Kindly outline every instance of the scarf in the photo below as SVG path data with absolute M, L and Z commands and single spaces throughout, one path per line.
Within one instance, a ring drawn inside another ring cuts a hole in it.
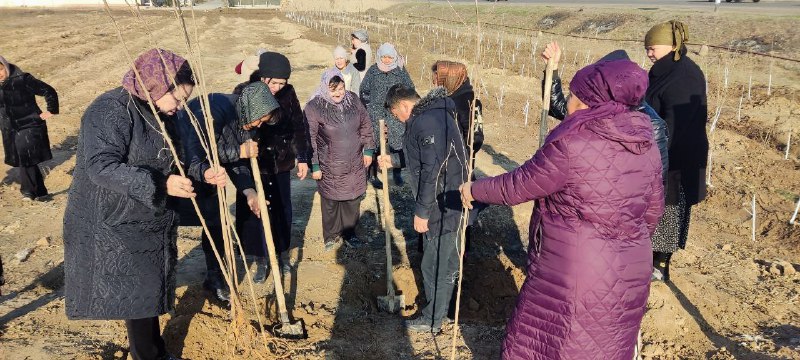
M 331 97 L 329 84 L 332 78 L 339 76 L 343 81 L 345 77 L 338 68 L 332 67 L 324 72 L 322 75 L 321 82 L 310 99 L 319 98 L 324 101 L 326 106 L 331 105 L 335 106 L 340 111 L 353 103 L 354 95 L 350 91 L 346 91 L 342 101 L 337 102 Z
M 168 50 L 160 49 L 151 49 L 141 54 L 134 62 L 135 68 L 141 77 L 141 82 L 137 79 L 136 74 L 133 69 L 129 70 L 124 76 L 122 80 L 122 86 L 132 95 L 144 101 L 148 101 L 147 92 L 154 101 L 159 99 L 169 92 L 176 74 L 187 63 L 185 59 Z M 145 85 L 145 89 L 141 89 L 141 83 Z
M 467 69 L 465 65 L 461 63 L 441 60 L 434 64 L 435 73 L 434 84 L 436 86 L 441 86 L 445 88 L 448 96 L 450 96 L 463 85 L 467 78 Z
M 673 56 L 673 61 L 678 61 L 682 55 L 680 51 L 688 40 L 688 27 L 681 22 L 673 20 L 671 21 L 653 26 L 647 33 L 645 37 L 645 46 L 660 45 L 664 45 L 673 46 L 676 50 Z
M 640 104 L 648 87 L 648 74 L 636 64 L 629 60 L 617 60 L 613 61 L 603 61 L 588 66 L 578 71 L 570 84 L 570 89 L 572 96 L 576 96 L 590 108 L 578 111 L 570 115 L 547 137 L 546 142 L 551 142 L 556 140 L 573 129 L 579 127 L 589 121 L 600 119 L 607 119 L 626 112 L 635 111 L 631 108 Z
M 271 113 L 280 106 L 278 102 L 271 93 L 268 86 L 259 80 L 245 87 L 236 103 L 236 107 L 238 115 L 238 125 L 240 128 L 262 118 Z M 271 119 L 270 124 L 274 123 L 278 119 Z
M 379 69 L 383 72 L 388 72 L 395 69 L 399 67 L 403 67 L 404 63 L 403 59 L 399 56 L 396 48 L 392 44 L 388 43 L 383 43 L 377 51 L 377 59 L 376 63 Z M 384 64 L 381 60 L 383 56 L 389 56 L 393 58 L 393 60 L 389 65 Z

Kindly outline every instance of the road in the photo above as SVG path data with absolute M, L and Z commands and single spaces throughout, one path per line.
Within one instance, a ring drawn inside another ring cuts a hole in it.
M 653 10 L 666 8 L 699 9 L 706 9 L 713 10 L 714 3 L 702 0 L 586 0 L 576 1 L 518 0 L 508 0 L 497 3 L 498 7 L 507 4 L 523 4 L 549 6 L 590 6 L 613 7 L 629 7 L 633 6 L 643 9 L 649 9 Z M 775 1 L 763 0 L 758 3 L 754 3 L 749 0 L 744 0 L 740 3 L 727 3 L 723 0 L 720 6 L 720 11 L 729 11 L 759 13 L 778 13 L 786 15 L 800 15 L 800 1 Z M 474 3 L 474 0 L 449 0 L 452 3 Z M 431 2 L 449 2 L 446 0 L 427 0 Z M 477 0 L 481 3 L 490 3 L 486 0 Z

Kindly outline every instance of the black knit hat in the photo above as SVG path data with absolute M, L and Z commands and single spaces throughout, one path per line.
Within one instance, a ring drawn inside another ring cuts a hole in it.
M 269 78 L 286 79 L 288 80 L 291 74 L 291 66 L 289 60 L 284 55 L 274 52 L 266 52 L 260 55 L 259 64 L 259 73 L 262 78 Z

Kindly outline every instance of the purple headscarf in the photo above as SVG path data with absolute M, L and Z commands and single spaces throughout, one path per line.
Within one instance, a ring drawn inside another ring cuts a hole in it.
M 350 91 L 346 91 L 343 99 L 339 102 L 335 102 L 331 96 L 329 86 L 331 79 L 338 76 L 340 79 L 344 80 L 344 76 L 339 69 L 332 67 L 325 71 L 322 75 L 320 84 L 312 95 L 312 99 L 319 97 L 328 104 L 336 106 L 341 110 L 344 106 L 348 106 L 352 103 L 354 96 Z
M 570 84 L 571 95 L 576 97 L 590 108 L 578 111 L 568 116 L 560 126 L 555 129 L 547 138 L 547 142 L 554 140 L 571 129 L 575 128 L 590 120 L 612 118 L 619 114 L 632 111 L 634 107 L 640 104 L 645 95 L 648 84 L 648 76 L 646 71 L 630 60 L 615 60 L 611 61 L 601 61 L 586 67 L 578 71 Z
M 141 54 L 134 62 L 134 65 L 141 77 L 147 92 L 141 88 L 140 82 L 136 79 L 136 75 L 132 68 L 124 76 L 122 80 L 122 86 L 131 94 L 142 100 L 147 101 L 147 93 L 148 91 L 153 100 L 157 100 L 168 93 L 176 74 L 186 62 L 185 59 L 168 50 L 160 49 L 151 49 Z

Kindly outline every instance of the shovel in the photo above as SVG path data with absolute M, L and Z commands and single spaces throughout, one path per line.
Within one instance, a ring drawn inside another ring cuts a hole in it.
M 543 100 L 541 116 L 539 138 L 539 147 L 543 146 L 548 133 L 548 123 L 547 121 L 550 108 L 550 102 L 552 83 L 552 76 L 554 64 L 554 59 L 548 59 L 545 72 L 545 77 L 543 93 Z
M 393 279 L 393 270 L 391 248 L 392 241 L 389 226 L 389 219 L 388 212 L 391 206 L 389 199 L 388 180 L 388 170 L 385 168 L 381 170 L 381 180 L 384 185 L 382 189 L 383 197 L 383 208 L 382 215 L 383 227 L 385 235 L 386 248 L 387 296 L 377 296 L 379 309 L 389 313 L 395 313 L 404 307 L 404 295 L 396 295 Z M 382 118 L 379 122 L 380 151 L 381 155 L 387 155 L 386 148 L 386 142 L 384 130 L 385 126 L 385 122 Z
M 260 174 L 260 169 L 256 158 L 250 158 L 251 165 L 256 187 L 261 220 L 263 225 L 270 264 L 270 268 L 273 276 L 276 297 L 279 309 L 280 325 L 274 328 L 275 335 L 282 338 L 297 339 L 303 339 L 307 337 L 307 333 L 303 321 L 292 322 L 289 317 L 285 301 L 285 296 L 281 277 L 281 273 L 278 265 L 275 248 L 273 241 L 268 210 L 266 202 L 264 189 Z

